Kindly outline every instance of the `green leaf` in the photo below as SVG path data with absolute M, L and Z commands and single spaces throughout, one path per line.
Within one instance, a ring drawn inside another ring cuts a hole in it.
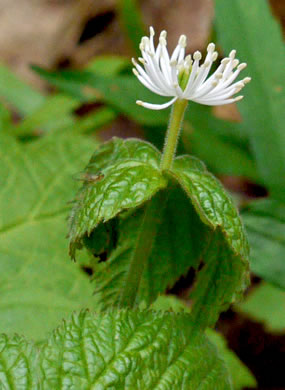
M 33 390 L 38 389 L 37 377 L 36 372 L 38 362 L 37 361 L 37 353 L 35 347 L 30 343 L 29 343 L 23 338 L 17 335 L 10 338 L 7 336 L 2 334 L 0 337 L 0 386 L 1 390 L 11 390 L 15 389 L 20 390 Z
M 284 187 L 280 177 L 284 177 L 285 171 L 285 143 L 284 120 L 285 90 L 281 83 L 285 78 L 285 51 L 280 27 L 271 14 L 268 2 L 264 0 L 234 0 L 230 2 L 226 0 L 216 0 L 216 24 L 221 44 L 227 52 L 233 48 L 237 49 L 239 58 L 248 63 L 247 74 L 251 76 L 253 80 L 245 89 L 245 99 L 239 105 L 256 160 L 261 175 L 275 197 L 284 198 Z M 241 40 L 241 36 L 247 38 Z
M 244 365 L 234 352 L 229 349 L 227 345 L 226 341 L 223 336 L 219 333 L 211 329 L 207 329 L 206 334 L 209 339 L 217 348 L 220 355 L 224 360 L 231 377 L 234 390 L 242 390 L 245 388 L 257 388 L 257 383 L 255 378 L 248 368 Z
M 237 310 L 247 314 L 251 318 L 264 324 L 268 331 L 280 333 L 284 334 L 285 324 L 285 292 L 267 283 L 263 282 L 261 285 L 256 287 L 249 295 L 246 300 L 237 306 Z
M 58 389 L 63 390 L 72 389 L 85 390 L 90 389 L 143 390 L 147 389 L 160 390 L 213 390 L 231 390 L 227 369 L 217 355 L 215 349 L 201 332 L 196 340 L 191 340 L 192 324 L 188 314 L 117 311 L 113 310 L 108 313 L 90 313 L 86 311 L 74 315 L 53 332 L 46 343 L 40 346 L 39 353 L 33 346 L 18 336 L 10 338 L 0 335 L 0 380 L 1 390 L 29 390 L 40 389 L 45 390 Z
M 145 248 L 144 252 L 148 257 L 139 288 L 136 304 L 144 302 L 148 305 L 156 299 L 158 295 L 164 292 L 167 288 L 172 287 L 180 276 L 186 274 L 190 267 L 197 268 L 201 259 L 203 247 L 199 242 L 205 242 L 206 228 L 179 188 L 175 187 L 166 189 L 157 195 L 155 209 L 152 213 L 152 225 L 148 229 L 154 231 L 156 235 L 150 250 L 150 245 L 143 241 Z M 136 253 L 136 249 L 141 239 L 141 230 L 146 228 L 144 224 L 145 206 L 125 215 L 123 213 L 117 220 L 117 224 L 114 229 L 117 240 L 115 247 L 110 251 L 106 248 L 107 260 L 96 265 L 93 279 L 97 300 L 103 307 L 120 303 L 122 294 L 126 287 L 126 283 L 132 260 Z M 100 231 L 94 230 L 94 239 L 100 240 Z
M 257 275 L 280 288 L 285 289 L 285 265 L 284 261 L 285 255 L 285 204 L 274 200 L 269 199 L 250 203 L 243 212 L 242 215 L 248 235 L 251 248 L 251 253 L 250 258 L 252 271 Z
M 0 167 L 0 206 L 1 210 L 0 233 L 0 292 L 1 296 L 0 309 L 1 331 L 21 333 L 34 339 L 41 339 L 70 311 L 84 307 L 92 307 L 92 290 L 87 276 L 68 259 L 68 243 L 66 239 L 66 216 L 69 208 L 67 204 L 75 190 L 75 183 L 72 177 L 75 171 L 79 171 L 94 145 L 91 141 L 82 137 L 48 137 L 25 146 L 19 144 L 12 138 L 2 135 L 0 141 L 1 162 Z
M 207 329 L 206 334 L 207 338 L 215 345 L 220 355 L 223 359 L 231 377 L 233 385 L 233 390 L 241 390 L 245 387 L 256 388 L 256 381 L 252 374 L 249 370 L 240 360 L 234 352 L 230 350 L 227 346 L 226 341 L 223 336 L 219 333 L 211 329 Z M 189 301 L 183 301 L 175 296 L 168 295 L 166 296 L 159 296 L 157 300 L 153 303 L 152 308 L 155 310 L 169 311 L 170 310 L 178 313 L 182 311 L 184 312 L 186 311 L 190 313 Z
M 80 105 L 79 101 L 70 97 L 60 94 L 55 94 L 57 95 L 52 95 L 46 98 L 43 104 L 42 104 L 35 110 L 29 115 L 26 116 L 13 130 L 13 135 L 21 136 L 34 133 L 36 131 L 40 132 L 43 131 L 53 131 L 61 129 L 67 126 L 72 126 L 76 118 L 72 115 L 72 111 Z
M 98 313 L 92 314 L 85 312 L 74 316 L 53 333 L 47 344 L 43 347 L 41 361 L 41 369 L 43 389 L 87 389 L 91 388 L 124 390 L 128 388 L 134 390 L 156 389 L 163 390 L 179 390 L 214 389 L 219 390 L 230 389 L 227 373 L 221 361 L 217 358 L 215 350 L 201 333 L 195 341 L 191 341 L 191 332 L 192 324 L 187 314 L 143 312 L 113 311 L 108 313 Z
M 163 110 L 155 112 L 155 116 L 151 110 L 143 109 L 134 103 L 138 99 L 160 103 L 166 100 L 157 95 L 155 95 L 142 86 L 134 77 L 125 76 L 105 77 L 99 74 L 94 74 L 87 71 L 72 71 L 52 72 L 36 67 L 32 68 L 42 77 L 63 91 L 71 96 L 79 99 L 83 102 L 98 100 L 110 105 L 120 112 L 124 113 L 137 122 L 150 125 L 165 124 L 168 119 L 168 110 Z
M 205 241 L 200 241 L 205 265 L 199 273 L 196 288 L 194 292 L 195 302 L 192 313 L 197 324 L 201 327 L 214 324 L 219 313 L 240 297 L 248 282 L 248 245 L 243 226 L 233 203 L 221 185 L 205 168 L 199 161 L 188 156 L 183 156 L 176 159 L 172 169 L 167 172 L 181 185 L 202 221 L 209 227 Z
M 4 65 L 0 64 L 0 96 L 5 99 L 5 101 L 13 106 L 21 114 L 25 115 L 30 113 L 37 109 L 40 105 L 44 103 L 45 97 L 39 92 L 38 92 L 23 82 L 19 79 Z
M 121 56 L 111 55 L 103 55 L 101 56 L 97 56 L 88 63 L 86 69 L 91 72 L 105 76 L 111 76 L 115 75 L 119 73 L 126 68 L 129 64 L 129 59 L 125 57 Z
M 96 227 L 101 222 L 107 222 L 124 210 L 132 209 L 141 205 L 155 195 L 155 193 L 166 186 L 167 182 L 159 170 L 160 153 L 150 144 L 134 139 L 129 139 L 125 141 L 114 137 L 112 140 L 102 145 L 93 155 L 86 169 L 86 179 L 83 186 L 78 195 L 71 216 L 71 228 L 70 230 L 71 252 L 73 256 L 76 248 L 85 234 L 89 235 Z

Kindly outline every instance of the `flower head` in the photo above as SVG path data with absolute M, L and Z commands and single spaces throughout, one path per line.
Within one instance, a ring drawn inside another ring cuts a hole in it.
M 159 43 L 156 49 L 154 45 L 154 29 L 150 26 L 150 37 L 143 37 L 140 44 L 140 49 L 143 57 L 138 59 L 142 65 L 132 60 L 135 67 L 133 71 L 142 84 L 157 95 L 173 97 L 171 100 L 164 104 L 152 104 L 143 102 L 139 100 L 136 103 L 150 109 L 157 110 L 167 108 L 178 99 L 184 99 L 189 100 L 206 105 L 220 105 L 227 104 L 241 100 L 243 96 L 234 97 L 251 79 L 247 77 L 240 81 L 234 82 L 242 70 L 247 66 L 245 63 L 239 64 L 239 60 L 235 59 L 236 51 L 232 50 L 228 57 L 224 58 L 214 73 L 208 77 L 212 65 L 218 56 L 214 43 L 208 44 L 207 53 L 204 63 L 200 65 L 200 61 L 202 57 L 200 52 L 196 51 L 193 56 L 189 55 L 185 56 L 185 49 L 187 40 L 185 35 L 181 35 L 179 39 L 178 43 L 170 58 L 167 48 L 166 31 L 162 31 L 159 38 Z

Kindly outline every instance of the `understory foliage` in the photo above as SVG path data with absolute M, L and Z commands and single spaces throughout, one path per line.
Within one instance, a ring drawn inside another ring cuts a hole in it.
M 6 105 L 1 105 L 0 170 L 0 251 L 1 255 L 0 314 L 0 390 L 124 390 L 240 390 L 244 387 L 254 388 L 257 380 L 228 347 L 222 336 L 213 329 L 221 313 L 234 304 L 240 310 L 268 323 L 269 327 L 279 330 L 285 326 L 279 315 L 272 316 L 270 295 L 278 302 L 284 300 L 285 276 L 284 258 L 285 226 L 285 198 L 280 176 L 285 172 L 285 141 L 280 116 L 284 92 L 266 71 L 270 65 L 282 79 L 281 67 L 272 62 L 273 54 L 284 64 L 280 33 L 265 1 L 217 0 L 215 29 L 225 51 L 234 46 L 249 63 L 249 73 L 255 82 L 248 86 L 248 96 L 240 105 L 243 122 L 231 123 L 217 119 L 207 107 L 191 105 L 186 113 L 178 156 L 166 170 L 161 168 L 161 140 L 165 134 L 168 112 L 148 112 L 134 103 L 137 98 L 160 102 L 134 80 L 127 61 L 120 57 L 94 59 L 85 70 L 54 72 L 34 67 L 35 71 L 59 90 L 52 95 L 45 96 L 21 82 L 4 66 L 0 67 L 3 82 L 0 86 L 0 95 L 22 118 L 15 124 Z M 214 174 L 244 177 L 265 187 L 271 195 L 265 200 L 251 202 L 239 213 L 233 199 Z M 141 126 L 145 140 L 113 138 L 103 143 L 95 132 L 115 119 L 121 113 Z M 140 31 L 139 11 L 134 0 L 120 0 L 119 13 L 121 22 L 137 44 L 134 26 Z M 255 274 L 265 279 L 253 298 L 240 303 L 249 284 L 249 263 Z M 191 275 L 185 301 L 168 294 L 181 278 Z M 101 102 L 100 108 L 83 117 L 75 117 L 74 110 L 89 102 Z M 271 30 L 271 43 L 263 39 L 265 31 Z M 264 63 L 259 62 L 261 49 Z M 263 42 L 262 48 L 255 42 Z

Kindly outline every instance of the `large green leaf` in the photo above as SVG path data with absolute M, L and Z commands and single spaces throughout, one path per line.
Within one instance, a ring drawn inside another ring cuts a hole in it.
M 143 241 L 143 254 L 148 256 L 137 296 L 137 304 L 144 302 L 149 304 L 155 300 L 157 296 L 175 283 L 180 276 L 186 274 L 190 267 L 197 268 L 201 258 L 203 247 L 200 243 L 205 241 L 206 227 L 201 222 L 194 209 L 189 203 L 180 188 L 169 188 L 153 198 L 154 205 L 151 212 L 149 225 L 145 227 L 145 214 L 148 204 L 126 215 L 122 215 L 117 221 L 116 231 L 118 236 L 116 247 L 109 255 L 107 260 L 96 265 L 93 283 L 98 301 L 103 305 L 119 304 L 125 291 L 128 276 L 133 259 L 137 256 L 137 248 L 141 239 L 141 233 L 144 228 L 154 236 L 151 247 L 148 242 Z M 94 239 L 100 242 L 100 232 L 95 230 Z M 132 278 L 136 277 L 133 273 Z
M 257 383 L 255 378 L 248 368 L 247 368 L 233 351 L 228 348 L 227 343 L 223 336 L 219 333 L 211 329 L 207 329 L 206 334 L 209 339 L 217 348 L 221 357 L 223 358 L 231 376 L 232 381 L 234 390 L 243 390 L 244 388 L 248 388 L 252 389 L 257 387 Z
M 151 144 L 134 139 L 129 139 L 125 141 L 114 137 L 112 140 L 102 145 L 93 155 L 85 171 L 86 179 L 83 186 L 78 195 L 71 216 L 71 225 L 70 236 L 72 257 L 76 248 L 85 234 L 89 235 L 97 226 L 101 222 L 106 222 L 113 218 L 124 210 L 132 209 L 140 205 L 148 200 L 158 191 L 166 186 L 167 182 L 160 171 L 159 166 L 160 154 Z
M 227 343 L 223 336 L 218 332 L 208 328 L 206 331 L 206 334 L 208 338 L 217 348 L 219 354 L 223 359 L 228 370 L 231 378 L 234 390 L 241 390 L 246 387 L 255 388 L 256 386 L 256 381 L 254 377 L 247 367 L 242 363 L 232 350 L 228 349 Z M 171 311 L 178 313 L 182 311 L 190 312 L 189 302 L 187 301 L 184 302 L 175 296 L 169 295 L 162 295 L 153 303 L 152 307 L 154 310 Z
M 68 259 L 68 243 L 66 239 L 66 216 L 69 208 L 67 203 L 72 197 L 75 187 L 72 175 L 82 168 L 82 163 L 94 147 L 91 141 L 80 137 L 48 137 L 25 146 L 16 143 L 12 138 L 2 135 L 0 142 L 1 163 L 0 168 L 0 206 L 1 210 L 0 233 L 0 293 L 1 297 L 0 308 L 0 331 L 21 333 L 39 340 L 57 324 L 59 320 L 71 311 L 83 307 L 91 307 L 92 292 L 87 276 Z
M 54 389 L 63 390 L 111 389 L 122 390 L 128 389 L 137 390 L 151 389 L 156 390 L 213 390 L 231 390 L 227 369 L 217 355 L 215 349 L 201 332 L 196 340 L 191 339 L 192 324 L 188 314 L 116 311 L 106 313 L 90 313 L 86 311 L 73 315 L 71 319 L 63 323 L 37 351 L 34 346 L 17 336 L 11 338 L 0 336 L 0 382 L 1 390 L 33 390 L 37 389 L 48 390 Z
M 280 288 L 285 289 L 285 208 L 285 204 L 280 202 L 269 199 L 250 203 L 244 210 L 242 214 L 248 234 L 251 247 L 251 254 L 250 258 L 252 271 L 257 275 L 272 283 Z
M 34 390 L 38 389 L 38 379 L 36 373 L 38 362 L 38 356 L 35 348 L 32 343 L 28 343 L 25 339 L 17 335 L 11 337 L 1 334 L 0 337 L 0 390 Z
M 125 299 L 133 294 L 127 289 L 138 284 L 136 305 L 143 301 L 149 304 L 161 293 L 174 284 L 179 277 L 187 272 L 190 267 L 198 268 L 204 248 L 205 237 L 209 230 L 202 222 L 180 188 L 171 185 L 166 189 L 167 181 L 159 167 L 160 153 L 146 142 L 131 139 L 124 141 L 116 138 L 101 146 L 93 155 L 85 171 L 86 181 L 79 193 L 71 215 L 70 245 L 71 255 L 75 256 L 75 251 L 83 245 L 100 261 L 95 267 L 94 282 L 97 300 L 104 306 L 115 304 L 125 304 Z M 194 160 L 198 166 L 201 162 Z
M 209 227 L 207 239 L 200 243 L 203 249 L 203 260 L 205 265 L 199 273 L 196 288 L 194 292 L 195 302 L 192 313 L 200 327 L 214 324 L 219 313 L 240 296 L 248 283 L 248 245 L 243 226 L 235 206 L 219 182 L 207 171 L 203 165 L 187 155 L 176 159 L 176 160 L 169 174 L 181 185 L 202 221 Z
M 245 99 L 239 105 L 260 173 L 264 181 L 269 187 L 272 193 L 279 198 L 284 198 L 284 185 L 280 179 L 285 173 L 285 143 L 284 120 L 285 90 L 282 83 L 285 78 L 285 54 L 280 27 L 271 15 L 268 2 L 264 0 L 216 0 L 216 23 L 220 41 L 226 51 L 237 49 L 239 57 L 248 63 L 247 74 L 251 76 L 253 80 L 245 89 Z
M 221 362 L 217 357 L 214 349 L 201 333 L 196 341 L 191 341 L 191 330 L 192 324 L 187 314 L 144 312 L 115 311 L 105 314 L 98 313 L 92 314 L 84 312 L 79 315 L 74 315 L 72 319 L 61 326 L 52 336 L 43 348 L 41 362 L 43 389 L 59 388 L 63 390 L 72 389 L 123 389 L 142 390 L 149 389 L 166 390 L 226 389 L 230 389 L 227 373 Z

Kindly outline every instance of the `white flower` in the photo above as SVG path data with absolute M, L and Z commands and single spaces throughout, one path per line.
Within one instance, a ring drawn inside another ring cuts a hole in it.
M 234 97 L 251 79 L 247 77 L 240 81 L 233 83 L 241 72 L 247 65 L 243 63 L 239 65 L 239 60 L 235 59 L 236 51 L 232 50 L 228 57 L 223 59 L 215 72 L 207 79 L 209 73 L 212 65 L 218 56 L 213 43 L 208 44 L 207 55 L 203 64 L 199 65 L 202 56 L 199 51 L 194 52 L 193 59 L 190 54 L 185 57 L 186 35 L 181 35 L 179 39 L 178 44 L 170 57 L 167 50 L 166 31 L 162 31 L 159 38 L 159 43 L 156 50 L 154 46 L 154 29 L 150 26 L 150 38 L 143 37 L 140 44 L 140 49 L 143 57 L 139 59 L 143 66 L 139 65 L 134 59 L 132 60 L 135 67 L 133 71 L 142 84 L 155 93 L 162 96 L 168 96 L 173 97 L 170 101 L 164 104 L 152 104 L 143 102 L 139 100 L 136 103 L 150 109 L 157 110 L 167 108 L 178 99 L 184 99 L 189 100 L 206 105 L 220 105 L 227 104 L 241 100 L 243 96 Z

